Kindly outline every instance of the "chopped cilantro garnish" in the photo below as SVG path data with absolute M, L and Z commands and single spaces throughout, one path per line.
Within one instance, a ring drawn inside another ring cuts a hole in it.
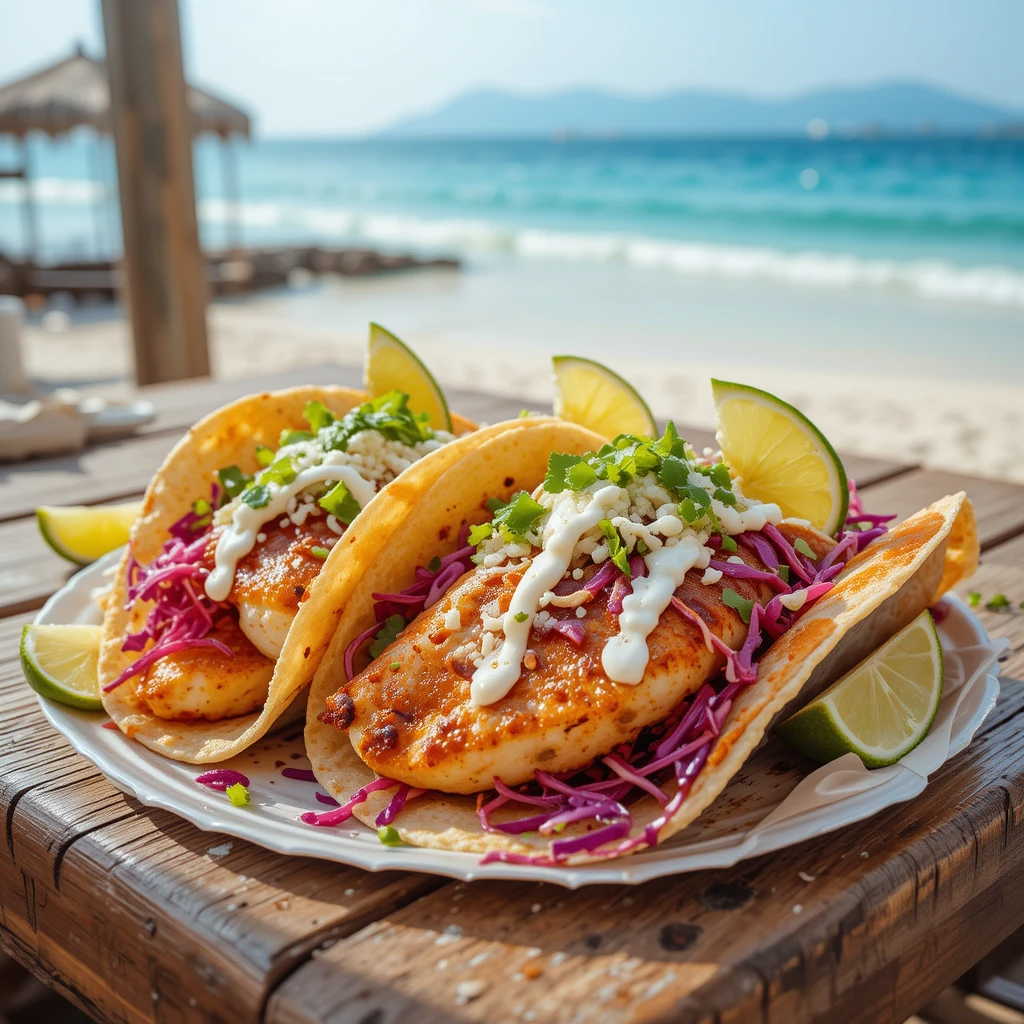
M 212 512 L 212 504 L 207 500 L 202 498 L 195 501 L 192 506 L 192 509 L 195 514 L 199 516 L 206 516 Z
M 793 547 L 796 551 L 811 559 L 816 561 L 818 557 L 804 538 L 800 537 L 794 541 Z
M 496 512 L 492 521 L 492 528 L 501 528 L 503 536 L 506 532 L 516 537 L 522 537 L 529 533 L 547 511 L 545 507 L 535 500 L 526 491 L 520 491 L 503 507 Z
M 246 786 L 240 782 L 227 787 L 225 792 L 232 805 L 239 807 L 247 806 L 251 801 L 250 793 Z
M 391 662 L 390 667 L 392 671 L 398 671 L 401 667 L 401 661 L 395 661 Z
M 320 546 L 313 546 L 310 550 L 311 555 L 317 559 L 324 560 L 330 555 L 330 549 Z
M 727 467 L 724 463 L 715 463 L 710 468 L 708 475 L 711 480 L 717 487 L 731 490 L 732 484 L 731 476 Z
M 256 484 L 247 488 L 241 495 L 241 500 L 252 508 L 262 508 L 266 507 L 270 500 L 270 488 L 265 484 Z
M 318 403 L 308 403 L 305 415 L 325 450 L 345 451 L 352 437 L 365 430 L 376 430 L 389 440 L 398 441 L 411 446 L 430 439 L 435 435 L 428 425 L 429 414 L 415 414 L 408 407 L 408 395 L 399 391 L 392 391 L 375 398 L 350 411 L 337 421 Z
M 678 494 L 683 493 L 687 485 L 689 474 L 689 467 L 683 459 L 671 455 L 664 458 L 658 470 L 658 479 L 668 490 Z
M 275 452 L 271 449 L 260 444 L 256 449 L 257 460 L 261 466 L 269 466 L 274 462 Z
M 283 430 L 279 439 L 279 448 L 302 442 L 311 441 L 314 436 L 311 432 L 298 430 Z
M 348 525 L 353 521 L 360 512 L 361 508 L 344 483 L 339 481 L 333 488 L 320 498 L 318 504 L 330 514 L 334 515 L 338 521 Z
M 377 831 L 379 841 L 386 846 L 392 846 L 403 845 L 403 842 L 397 829 L 391 825 L 379 827 Z
M 398 635 L 406 626 L 406 621 L 402 615 L 395 614 L 390 616 L 385 620 L 370 646 L 369 651 L 371 658 L 377 658 L 397 639 Z
M 315 400 L 307 403 L 304 409 L 303 416 L 314 434 L 335 422 L 334 416 L 321 401 Z
M 726 552 L 735 553 L 738 549 L 737 542 L 730 536 L 723 533 L 721 536 L 721 542 L 720 549 Z
M 784 582 L 789 583 L 790 581 L 790 567 L 787 565 L 780 565 L 778 569 L 778 574 Z
M 722 593 L 722 599 L 724 604 L 737 610 L 741 617 L 744 623 L 749 623 L 754 602 L 743 598 L 730 588 L 725 588 Z
M 992 611 L 1008 611 L 1012 608 L 1011 603 L 1003 593 L 1000 592 L 993 595 L 985 604 L 986 609 Z
M 567 487 L 566 475 L 569 469 L 583 462 L 582 456 L 554 452 L 549 455 L 547 471 L 544 482 L 544 490 L 550 494 L 562 493 Z
M 497 512 L 508 504 L 508 502 L 502 499 L 495 497 L 491 497 L 486 500 L 485 504 L 487 508 L 492 514 Z
M 691 524 L 703 515 L 692 498 L 687 497 L 679 503 L 678 510 L 680 515 L 686 522 Z
M 637 538 L 635 548 L 638 555 L 645 556 L 651 552 L 649 547 L 642 538 Z
M 293 482 L 297 475 L 289 457 L 285 456 L 273 462 L 269 467 L 259 474 L 257 479 L 259 484 L 275 484 L 279 486 L 285 486 Z
M 435 572 L 439 571 L 441 564 L 441 558 L 438 556 L 434 556 L 428 564 L 428 568 L 431 572 Z
M 527 612 L 523 611 L 515 613 L 514 617 L 515 621 L 521 623 L 527 620 L 529 616 Z
M 714 499 L 728 506 L 732 506 L 736 504 L 737 500 L 735 495 L 731 491 L 718 486 L 715 490 L 713 494 Z
M 583 490 L 596 482 L 597 478 L 596 470 L 586 462 L 580 462 L 568 468 L 565 477 L 567 486 L 574 492 Z
M 239 495 L 251 481 L 253 478 L 243 473 L 237 465 L 232 465 L 218 470 L 217 475 L 221 485 L 227 494 L 229 498 L 233 499 Z
M 470 527 L 468 538 L 469 545 L 477 546 L 493 534 L 493 528 L 491 523 L 487 522 Z
M 600 521 L 599 526 L 606 539 L 610 557 L 614 564 L 628 577 L 630 577 L 629 554 L 614 524 L 608 518 Z
M 970 591 L 968 594 L 968 605 L 975 608 L 980 606 L 982 596 L 980 592 L 974 591 Z

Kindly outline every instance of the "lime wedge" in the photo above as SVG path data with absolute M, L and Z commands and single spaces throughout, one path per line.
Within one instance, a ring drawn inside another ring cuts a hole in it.
M 84 710 L 102 710 L 97 669 L 102 627 L 97 625 L 28 625 L 23 628 L 20 649 L 21 664 L 27 680 L 34 690 L 44 697 Z
M 851 751 L 857 754 L 868 768 L 893 764 L 915 747 L 926 737 L 937 710 L 942 693 L 943 669 L 942 651 L 931 615 L 927 610 L 795 715 L 777 727 L 783 740 L 811 759 L 823 764 Z
M 379 325 L 371 322 L 365 378 L 365 387 L 375 397 L 393 390 L 399 390 L 409 395 L 409 407 L 416 413 L 428 412 L 430 427 L 452 432 L 453 426 L 445 397 L 433 376 L 416 354 L 402 341 Z
M 647 404 L 632 385 L 607 367 L 596 361 L 576 356 L 553 356 L 553 362 L 556 390 L 554 405 L 555 416 L 585 427 L 610 439 L 624 433 L 651 436 L 657 436 L 657 428 Z
M 43 506 L 36 509 L 37 521 L 44 540 L 60 556 L 79 565 L 86 565 L 128 542 L 131 527 L 139 515 L 141 502 L 123 504 L 91 507 L 87 506 L 73 506 L 63 507 Z
M 718 439 L 725 459 L 746 496 L 779 505 L 785 516 L 807 520 L 816 528 L 833 536 L 845 523 L 849 498 L 847 478 L 842 462 L 824 435 L 798 410 L 769 393 L 744 385 L 711 380 L 718 421 Z

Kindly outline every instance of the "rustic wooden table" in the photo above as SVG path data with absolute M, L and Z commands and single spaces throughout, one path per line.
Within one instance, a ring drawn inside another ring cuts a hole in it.
M 835 834 L 723 870 L 683 875 L 638 886 L 590 887 L 573 893 L 545 884 L 483 882 L 466 885 L 427 875 L 364 872 L 314 860 L 280 856 L 235 839 L 227 856 L 210 856 L 217 839 L 121 794 L 47 725 L 17 663 L 20 627 L 70 573 L 39 538 L 31 513 L 38 503 L 96 503 L 138 495 L 177 436 L 202 413 L 244 392 L 308 381 L 355 383 L 357 372 L 328 366 L 259 381 L 191 384 L 149 390 L 161 413 L 142 436 L 73 456 L 0 469 L 0 940 L 4 949 L 96 1018 L 105 1021 L 387 1022 L 436 1020 L 681 1021 L 902 1021 L 1024 921 L 1024 688 L 1012 680 L 1024 678 L 1024 613 L 981 615 L 991 633 L 1012 638 L 1000 703 L 969 749 L 939 772 L 920 799 Z M 906 514 L 948 492 L 966 486 L 978 508 L 983 566 L 969 588 L 1024 599 L 1024 487 L 853 457 L 847 461 L 871 508 Z M 466 393 L 454 395 L 456 409 L 490 422 L 518 411 L 518 403 Z M 697 444 L 707 443 L 707 432 L 690 431 Z

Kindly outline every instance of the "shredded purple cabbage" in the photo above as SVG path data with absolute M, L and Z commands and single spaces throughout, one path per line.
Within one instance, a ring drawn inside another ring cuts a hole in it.
M 130 611 L 139 600 L 153 602 L 142 629 L 126 637 L 121 649 L 126 652 L 145 652 L 103 689 L 108 693 L 130 678 L 146 671 L 153 662 L 182 650 L 199 647 L 210 647 L 231 658 L 234 653 L 225 643 L 208 636 L 217 619 L 226 612 L 225 605 L 210 600 L 205 591 L 205 581 L 208 571 L 202 563 L 211 533 L 210 516 L 191 511 L 168 528 L 169 537 L 158 554 L 148 566 L 140 564 L 130 550 L 126 570 L 127 595 L 126 609 Z M 212 485 L 211 506 L 216 507 L 218 492 L 217 485 Z
M 236 784 L 240 784 L 249 787 L 249 778 L 242 773 L 233 769 L 221 768 L 208 771 L 196 777 L 194 781 L 216 791 L 223 792 L 229 787 Z

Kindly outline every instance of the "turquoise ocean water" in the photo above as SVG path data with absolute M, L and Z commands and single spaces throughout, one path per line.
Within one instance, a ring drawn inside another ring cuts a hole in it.
M 241 184 L 241 234 L 245 244 L 304 243 L 351 244 L 459 255 L 473 272 L 511 275 L 508 281 L 565 280 L 568 302 L 586 318 L 586 294 L 628 277 L 634 295 L 659 291 L 663 320 L 686 312 L 672 297 L 724 289 L 725 301 L 816 307 L 815 322 L 827 336 L 830 316 L 841 317 L 852 300 L 889 307 L 921 323 L 963 323 L 947 341 L 952 353 L 974 331 L 1024 362 L 1013 334 L 1024 339 L 1024 139 L 922 139 L 521 141 L 262 141 L 234 144 Z M 52 259 L 114 253 L 118 236 L 112 153 L 90 136 L 76 135 L 59 143 L 35 141 L 32 151 L 45 255 Z M 194 156 L 203 243 L 217 248 L 229 240 L 220 148 L 214 140 L 202 140 Z M 0 181 L 0 250 L 17 253 L 22 242 L 17 183 Z M 0 167 L 14 157 L 0 139 Z M 623 324 L 638 312 L 623 308 Z

